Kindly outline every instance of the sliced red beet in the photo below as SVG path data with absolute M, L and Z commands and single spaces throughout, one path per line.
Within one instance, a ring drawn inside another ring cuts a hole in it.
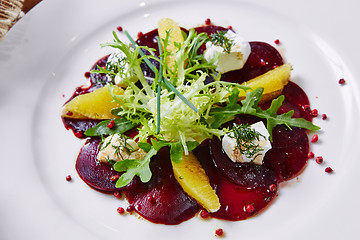
M 308 159 L 307 155 L 309 151 L 309 146 L 308 137 L 304 131 L 303 134 L 295 141 L 294 141 L 292 145 L 287 147 L 274 147 L 267 152 L 264 159 L 264 165 L 270 168 L 274 171 L 279 182 L 285 181 L 295 177 L 299 175 L 305 167 L 307 163 Z
M 301 128 L 298 128 L 294 127 L 291 129 L 285 126 L 276 126 L 273 130 L 273 141 L 271 144 L 273 148 L 285 148 L 293 146 L 305 133 L 306 135 L 306 130 Z
M 203 26 L 194 28 L 197 33 L 206 33 L 210 36 L 212 34 L 217 32 L 229 30 L 225 28 L 220 26 L 210 25 L 206 25 L 208 26 Z M 204 43 L 199 49 L 198 52 L 198 54 L 203 54 L 206 49 L 206 47 Z
M 159 56 L 158 44 L 156 38 L 158 35 L 158 30 L 156 29 L 153 30 L 144 34 L 138 34 L 138 39 L 137 37 L 136 43 L 140 46 L 146 46 L 150 48 L 152 48 L 156 50 L 156 55 Z
M 220 210 L 216 212 L 211 214 L 211 216 L 217 218 L 221 219 L 234 221 L 239 220 L 244 220 L 264 210 L 271 202 L 276 196 L 276 193 L 270 191 L 268 187 L 259 187 L 252 189 L 248 189 L 237 185 L 231 182 L 224 178 L 222 178 L 220 182 L 217 183 L 217 187 L 216 192 L 219 197 L 221 206 Z M 248 211 L 246 209 L 248 205 L 252 206 L 254 210 Z
M 305 167 L 308 159 L 307 154 L 309 150 L 309 144 L 305 129 L 295 128 L 290 129 L 284 126 L 276 126 L 273 130 L 273 136 L 272 149 L 267 152 L 264 159 L 264 164 L 260 166 L 251 165 L 246 163 L 233 163 L 222 150 L 220 139 L 214 138 L 211 146 L 212 154 L 217 167 L 231 181 L 245 187 L 270 185 L 272 181 L 282 181 L 293 178 L 300 174 Z M 284 89 L 283 94 L 285 98 L 283 105 L 279 108 L 278 113 L 281 114 L 294 109 L 294 117 L 312 119 L 308 112 L 302 106 L 309 104 L 309 100 L 301 88 L 293 82 L 289 82 Z M 252 124 L 260 119 L 249 116 L 237 116 L 236 123 L 244 123 Z M 262 106 L 264 109 L 270 106 L 270 102 Z M 261 177 L 266 175 L 267 178 Z
M 277 182 L 275 175 L 272 170 L 263 165 L 258 165 L 251 163 L 236 163 L 230 160 L 226 153 L 222 149 L 222 145 L 220 140 L 216 137 L 212 138 L 211 150 L 212 156 L 216 165 L 218 170 L 219 170 L 233 182 L 244 188 L 254 188 L 259 187 L 268 186 Z
M 76 163 L 76 169 L 81 179 L 91 187 L 97 190 L 104 192 L 113 192 L 121 189 L 115 187 L 115 181 L 110 181 L 112 176 L 120 175 L 120 173 L 113 170 L 110 165 L 105 164 L 97 162 L 96 157 L 98 152 L 99 146 L 101 140 L 97 138 L 92 138 L 87 140 L 85 144 L 82 148 L 78 156 Z
M 64 125 L 67 130 L 72 130 L 75 135 L 80 138 L 84 138 L 86 137 L 83 133 L 88 129 L 96 126 L 100 121 L 101 120 L 87 119 L 80 119 L 64 118 L 63 116 L 62 120 Z M 76 134 L 76 133 L 80 133 L 81 134 Z
M 258 186 L 251 188 L 242 187 L 228 180 L 228 178 L 222 174 L 214 164 L 209 149 L 209 147 L 203 144 L 194 151 L 209 177 L 211 184 L 214 188 L 219 198 L 222 207 L 216 212 L 211 214 L 211 216 L 216 218 L 235 221 L 236 220 L 244 220 L 260 212 L 270 204 L 277 195 L 277 191 L 270 191 L 270 182 L 268 185 Z M 247 205 L 253 207 L 252 211 L 246 211 Z M 274 182 L 275 190 L 278 185 Z
M 174 176 L 169 156 L 169 151 L 164 147 L 156 156 L 152 158 L 150 166 L 153 175 L 151 179 L 148 183 L 143 183 L 136 177 L 133 182 L 129 184 L 126 191 L 125 191 L 128 202 L 135 207 L 135 211 L 143 217 L 148 220 L 155 223 L 160 223 L 170 225 L 178 224 L 193 217 L 200 209 L 199 205 L 184 192 Z
M 310 103 L 308 98 L 306 94 L 303 89 L 299 87 L 296 83 L 290 81 L 284 88 L 283 93 L 281 93 L 285 96 L 285 100 L 283 106 L 279 109 L 278 114 L 281 114 L 288 111 L 292 109 L 294 110 L 294 116 L 292 117 L 302 118 L 307 119 L 305 120 L 311 121 L 313 117 L 311 116 L 311 112 L 309 108 L 310 107 Z
M 222 75 L 222 80 L 225 81 L 238 83 L 242 83 L 263 74 L 277 66 L 283 65 L 283 60 L 280 54 L 275 48 L 268 44 L 264 42 L 250 42 L 251 52 L 249 56 L 247 61 L 242 69 L 237 70 L 226 73 Z

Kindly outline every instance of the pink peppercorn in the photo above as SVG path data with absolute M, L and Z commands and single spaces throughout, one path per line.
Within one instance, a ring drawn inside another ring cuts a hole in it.
M 247 213 L 251 213 L 254 212 L 255 209 L 253 205 L 249 204 L 245 206 L 245 210 Z
M 277 39 L 273 42 L 278 45 L 279 43 L 280 45 L 280 40 L 278 39 Z
M 110 181 L 114 182 L 118 180 L 119 179 L 119 175 L 114 175 L 110 177 Z
M 123 31 L 123 28 L 120 26 L 118 26 L 117 29 L 120 33 L 121 32 Z
M 120 207 L 119 208 L 118 206 L 117 211 L 119 214 L 123 214 L 125 212 L 124 208 Z
M 90 72 L 85 72 L 84 76 L 87 78 L 91 77 L 90 76 Z
M 148 196 L 147 198 L 147 202 L 148 200 L 151 205 L 155 205 L 156 203 L 156 201 L 153 196 Z
M 210 25 L 211 23 L 211 21 L 208 17 L 205 21 L 206 26 L 207 25 Z
M 310 106 L 308 105 L 304 105 L 302 106 L 305 111 L 310 111 Z
M 200 212 L 200 217 L 204 219 L 208 218 L 209 217 L 209 213 L 207 211 L 203 210 Z
M 318 141 L 318 139 L 319 139 L 317 134 L 314 134 L 311 140 L 312 143 L 314 143 Z
M 331 167 L 327 167 L 325 170 L 326 173 L 330 173 L 334 171 L 333 170 Z
M 136 210 L 139 211 L 142 209 L 142 206 L 139 204 L 138 203 L 135 207 Z
M 319 157 L 316 157 L 315 161 L 319 164 L 323 163 L 323 157 L 321 156 L 317 156 Z
M 326 120 L 327 119 L 327 115 L 326 114 L 322 114 L 322 120 Z
M 313 117 L 317 117 L 318 115 L 318 110 L 317 109 L 313 109 L 311 112 L 311 116 Z
M 115 124 L 114 120 L 112 120 L 108 123 L 107 127 L 110 129 L 114 127 L 115 125 Z
M 341 84 L 345 84 L 346 80 L 345 82 L 345 79 L 341 78 L 343 79 L 339 79 L 338 83 Z
M 74 135 L 79 138 L 83 138 L 84 136 L 83 132 L 79 131 L 77 132 L 75 132 Z
M 224 232 L 223 229 L 220 228 L 216 230 L 215 233 L 216 236 L 223 236 Z
M 66 177 L 66 181 L 71 181 L 72 179 L 73 178 L 69 175 L 67 176 Z
M 133 205 L 129 205 L 126 210 L 128 213 L 129 211 L 129 213 L 134 211 L 135 209 Z
M 117 192 L 114 192 L 114 196 L 119 199 L 121 199 L 122 196 L 120 192 L 119 191 L 115 191 Z
M 309 152 L 307 156 L 308 156 L 309 159 L 311 159 L 315 157 L 315 156 L 313 152 Z
M 277 190 L 277 186 L 275 184 L 271 184 L 269 187 L 269 189 L 271 192 L 275 192 Z

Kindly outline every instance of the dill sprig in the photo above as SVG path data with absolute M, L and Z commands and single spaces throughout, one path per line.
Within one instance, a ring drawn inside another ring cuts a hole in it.
M 216 33 L 212 33 L 210 36 L 210 41 L 215 45 L 217 45 L 223 48 L 225 52 L 229 54 L 233 45 L 234 45 L 234 40 L 229 38 L 225 36 L 227 32 L 228 31 L 217 31 Z
M 234 133 L 234 137 L 236 140 L 237 146 L 240 152 L 244 155 L 249 158 L 251 158 L 258 153 L 263 150 L 259 145 L 260 136 L 261 137 L 266 138 L 263 135 L 254 129 L 253 129 L 247 124 L 241 124 L 239 125 L 234 123 L 231 131 Z

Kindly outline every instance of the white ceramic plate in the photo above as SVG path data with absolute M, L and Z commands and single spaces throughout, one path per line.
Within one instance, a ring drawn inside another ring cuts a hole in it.
M 360 190 L 357 183 L 360 166 L 357 140 L 360 135 L 359 121 L 359 68 L 355 67 L 358 60 L 360 35 L 356 29 L 360 19 L 356 11 L 360 6 L 357 1 L 338 1 L 329 5 L 327 1 L 302 1 L 290 2 L 285 0 L 237 1 L 176 1 L 146 0 L 142 1 L 44 0 L 17 24 L 0 44 L 0 131 L 2 135 L 1 145 L 0 204 L 0 239 L 167 239 L 215 239 L 214 232 L 217 228 L 223 228 L 227 239 L 357 239 Z M 197 217 L 176 226 L 167 226 L 150 223 L 133 215 L 120 216 L 116 212 L 116 207 L 127 205 L 111 196 L 99 193 L 91 189 L 79 179 L 74 166 L 76 156 L 83 142 L 76 139 L 63 127 L 60 117 L 61 106 L 77 86 L 86 82 L 83 75 L 95 61 L 111 50 L 98 47 L 100 43 L 112 41 L 111 33 L 118 25 L 126 29 L 134 36 L 140 31 L 145 32 L 154 28 L 161 17 L 171 17 L 185 27 L 196 26 L 209 18 L 217 25 L 230 26 L 250 40 L 261 40 L 272 44 L 276 38 L 282 42 L 278 47 L 286 59 L 294 65 L 293 78 L 308 93 L 312 106 L 328 116 L 326 122 L 319 117 L 313 121 L 323 129 L 319 132 L 320 142 L 310 145 L 316 155 L 322 155 L 325 161 L 321 166 L 310 160 L 307 168 L 299 178 L 281 187 L 279 197 L 265 212 L 249 220 L 236 222 L 214 220 L 204 221 Z M 330 165 L 334 170 L 334 174 L 325 174 L 324 169 Z M 346 84 L 341 86 L 337 83 L 340 78 L 346 78 Z M 74 180 L 68 183 L 64 177 L 70 174 Z

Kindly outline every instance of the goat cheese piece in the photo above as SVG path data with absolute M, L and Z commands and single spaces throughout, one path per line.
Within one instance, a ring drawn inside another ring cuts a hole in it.
M 107 64 L 106 62 L 107 67 L 110 66 L 119 66 L 123 69 L 121 73 L 117 73 L 114 78 L 114 81 L 117 86 L 125 88 L 129 85 L 125 82 L 124 78 L 126 77 L 125 74 L 126 73 L 128 72 L 129 68 L 129 64 L 126 58 L 126 56 L 121 50 L 117 49 L 116 51 L 110 54 L 107 60 Z M 112 77 L 108 75 L 109 80 L 113 80 L 110 78 Z
M 138 144 L 132 139 L 128 138 L 125 139 L 124 137 L 118 134 L 113 135 L 109 136 L 105 139 L 97 156 L 98 161 L 103 163 L 107 163 L 111 160 L 116 162 L 121 161 L 127 159 L 136 159 L 140 160 L 145 157 L 146 153 L 143 149 L 139 148 Z
M 237 140 L 235 136 L 234 132 L 232 132 L 225 134 L 222 140 L 222 146 L 224 151 L 233 162 L 239 162 L 243 163 L 248 162 L 252 162 L 259 165 L 262 165 L 264 156 L 266 152 L 272 148 L 269 140 L 269 134 L 264 124 L 260 121 L 250 126 L 250 128 L 256 131 L 260 134 L 259 136 L 259 140 L 255 140 L 253 143 L 257 145 L 261 150 L 252 156 L 250 157 L 245 154 L 242 154 L 238 147 Z
M 206 43 L 206 49 L 204 53 L 205 59 L 209 62 L 213 62 L 217 66 L 216 71 L 223 73 L 239 69 L 243 67 L 247 60 L 251 52 L 251 48 L 249 42 L 242 37 L 230 30 L 223 36 L 233 43 L 229 53 L 225 51 L 223 47 L 213 43 L 210 41 Z

